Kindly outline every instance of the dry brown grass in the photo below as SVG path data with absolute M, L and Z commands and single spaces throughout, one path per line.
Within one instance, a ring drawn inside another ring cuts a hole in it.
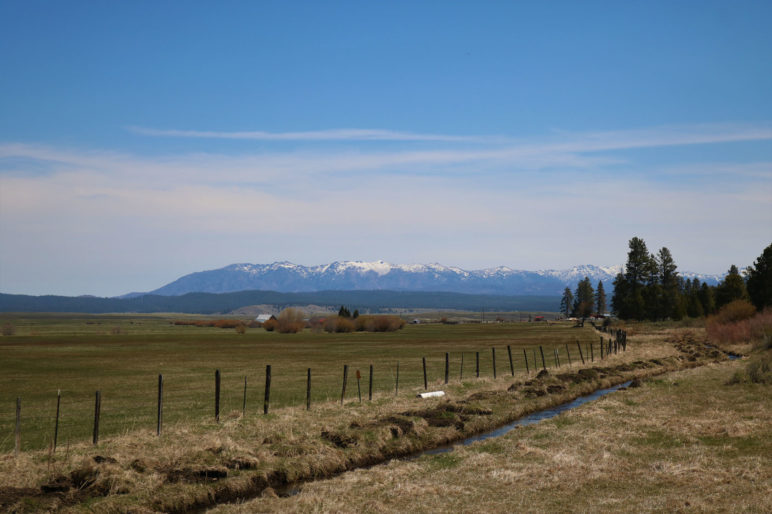
M 630 421 L 649 411 L 632 405 L 609 409 L 609 418 L 590 419 L 594 435 L 581 444 L 584 454 L 567 447 L 554 451 L 539 440 L 553 438 L 555 442 L 581 439 L 584 432 L 564 432 L 573 424 L 562 421 L 521 445 L 498 450 L 499 441 L 487 443 L 490 451 L 464 450 L 447 455 L 379 466 L 372 470 L 347 473 L 339 479 L 306 485 L 305 492 L 293 500 L 270 500 L 270 487 L 300 479 L 324 477 L 451 441 L 501 425 L 532 411 L 555 405 L 591 391 L 636 376 L 641 377 L 720 359 L 703 350 L 693 362 L 704 333 L 658 329 L 651 336 L 641 330 L 625 351 L 593 365 L 602 367 L 597 377 L 575 383 L 570 379 L 579 367 L 575 357 L 573 366 L 550 371 L 554 375 L 538 381 L 520 372 L 513 378 L 466 380 L 446 387 L 436 380 L 431 387 L 445 388 L 449 397 L 441 400 L 419 400 L 405 393 L 419 391 L 415 386 L 396 398 L 382 393 L 371 403 L 348 402 L 342 409 L 336 402 L 316 404 L 311 412 L 295 407 L 275 410 L 271 415 L 242 419 L 237 412 L 222 416 L 223 422 L 180 423 L 168 425 L 160 439 L 143 430 L 108 439 L 94 447 L 83 443 L 58 453 L 54 460 L 45 452 L 27 452 L 17 460 L 7 454 L 0 459 L 0 501 L 13 490 L 40 491 L 40 486 L 86 474 L 94 477 L 94 483 L 72 488 L 64 494 L 30 495 L 4 506 L 32 511 L 49 509 L 115 511 L 142 508 L 165 511 L 185 510 L 262 492 L 266 497 L 242 507 L 248 510 L 348 511 L 417 510 L 470 510 L 481 504 L 489 511 L 518 509 L 569 510 L 568 504 L 524 503 L 525 499 L 501 494 L 501 489 L 526 487 L 551 497 L 551 491 L 572 491 L 568 475 L 579 474 L 580 482 L 594 476 L 601 491 L 621 472 L 627 455 L 614 453 L 625 446 L 613 430 L 636 434 Z M 729 428 L 735 433 L 758 428 L 746 422 Z M 592 503 L 589 495 L 585 500 L 587 506 L 618 508 L 612 503 Z M 323 489 L 331 484 L 344 484 L 341 495 Z M 371 487 L 390 483 L 396 484 L 377 495 Z M 445 487 L 455 487 L 461 495 L 446 495 Z M 502 466 L 514 456 L 520 467 Z M 537 396 L 551 385 L 556 393 Z M 452 483 L 432 477 L 456 477 Z M 109 457 L 108 462 L 96 463 L 95 457 Z M 547 467 L 532 470 L 532 463 Z
M 567 511 L 676 512 L 690 510 L 717 512 L 770 512 L 772 508 L 772 404 L 768 400 L 769 391 L 758 386 L 740 387 L 723 385 L 739 363 L 735 362 L 687 370 L 644 382 L 643 387 L 620 392 L 540 424 L 518 429 L 503 437 L 474 444 L 447 454 L 425 456 L 410 462 L 395 461 L 369 469 L 348 473 L 336 478 L 306 484 L 297 496 L 286 498 L 261 498 L 239 505 L 220 506 L 214 512 L 457 512 Z

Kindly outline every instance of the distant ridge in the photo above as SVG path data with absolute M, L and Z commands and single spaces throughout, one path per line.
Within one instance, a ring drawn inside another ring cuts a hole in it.
M 223 268 L 191 273 L 148 293 L 163 296 L 174 296 L 195 292 L 222 293 L 249 290 L 268 290 L 280 292 L 291 292 L 379 290 L 401 291 L 448 292 L 471 294 L 515 295 L 561 295 L 566 285 L 573 290 L 579 280 L 589 277 L 595 286 L 599 280 L 603 280 L 607 291 L 612 290 L 612 280 L 624 269 L 622 265 L 607 266 L 583 265 L 561 270 L 526 271 L 500 267 L 477 270 L 468 270 L 436 264 L 395 265 L 380 260 L 371 262 L 357 261 L 346 261 L 308 267 L 287 262 L 275 262 L 271 264 L 232 264 Z M 717 283 L 720 277 L 690 273 L 681 273 L 686 278 L 696 277 L 711 284 Z M 139 296 L 144 293 L 130 293 L 123 298 Z
M 0 312 L 34 312 L 103 314 L 108 313 L 165 313 L 226 314 L 243 307 L 253 305 L 272 305 L 279 309 L 290 306 L 321 305 L 336 308 L 343 304 L 357 309 L 362 313 L 409 309 L 492 311 L 538 311 L 555 312 L 559 310 L 560 297 L 554 296 L 519 296 L 473 295 L 445 292 L 380 291 L 329 291 L 294 293 L 286 293 L 271 291 L 246 291 L 227 293 L 189 293 L 177 296 L 146 295 L 123 299 L 115 298 L 15 295 L 0 293 Z

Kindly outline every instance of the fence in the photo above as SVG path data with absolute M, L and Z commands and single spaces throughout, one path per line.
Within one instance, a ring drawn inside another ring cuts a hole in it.
M 91 391 L 57 391 L 45 405 L 26 406 L 22 397 L 18 397 L 11 409 L 0 411 L 0 451 L 46 448 L 56 451 L 61 445 L 90 439 L 96 445 L 102 436 L 127 433 L 140 429 L 152 430 L 159 436 L 163 434 L 164 422 L 221 422 L 223 416 L 230 418 L 252 415 L 270 415 L 272 408 L 279 406 L 296 406 L 311 410 L 314 403 L 336 401 L 343 405 L 348 401 L 373 401 L 374 394 L 395 396 L 406 391 L 410 393 L 464 380 L 511 377 L 520 372 L 530 375 L 542 369 L 591 364 L 626 349 L 626 333 L 619 331 L 606 341 L 602 335 L 597 343 L 573 344 L 523 347 L 506 346 L 505 362 L 497 361 L 496 346 L 478 351 L 447 352 L 422 358 L 420 364 L 414 359 L 364 365 L 349 375 L 350 364 L 342 364 L 338 371 L 305 369 L 301 376 L 287 377 L 277 386 L 274 380 L 277 375 L 270 364 L 250 376 L 222 372 L 218 369 L 181 380 L 178 376 L 152 375 L 142 387 L 131 390 L 119 381 Z M 356 379 L 356 398 L 348 384 Z M 366 397 L 362 399 L 362 380 L 366 385 Z M 280 370 L 282 375 L 290 370 Z

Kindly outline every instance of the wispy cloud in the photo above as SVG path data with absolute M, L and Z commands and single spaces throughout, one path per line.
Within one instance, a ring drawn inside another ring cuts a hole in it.
M 285 132 L 245 131 L 204 131 L 194 130 L 160 129 L 132 126 L 126 128 L 135 133 L 148 136 L 186 138 L 270 141 L 423 141 L 446 142 L 467 142 L 482 141 L 491 138 L 482 138 L 475 136 L 463 136 L 432 134 L 425 134 L 377 129 L 333 129 L 313 131 Z

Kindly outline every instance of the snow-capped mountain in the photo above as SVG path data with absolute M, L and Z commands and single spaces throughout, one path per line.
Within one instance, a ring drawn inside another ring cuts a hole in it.
M 587 276 L 595 286 L 599 280 L 603 281 L 607 291 L 611 291 L 613 278 L 624 269 L 621 265 L 602 267 L 591 265 L 576 266 L 566 270 L 525 271 L 501 267 L 478 270 L 468 270 L 436 264 L 395 265 L 382 261 L 367 262 L 359 261 L 335 262 L 328 264 L 308 267 L 287 262 L 275 262 L 271 264 L 234 264 L 218 269 L 192 273 L 151 292 L 153 294 L 172 296 L 195 292 L 221 293 L 245 290 L 269 290 L 281 292 L 304 292 L 330 290 L 375 290 L 455 292 L 474 294 L 527 295 L 560 295 L 567 286 L 573 290 L 579 280 Z M 683 273 L 686 278 L 696 277 L 714 284 L 717 280 L 701 275 Z

